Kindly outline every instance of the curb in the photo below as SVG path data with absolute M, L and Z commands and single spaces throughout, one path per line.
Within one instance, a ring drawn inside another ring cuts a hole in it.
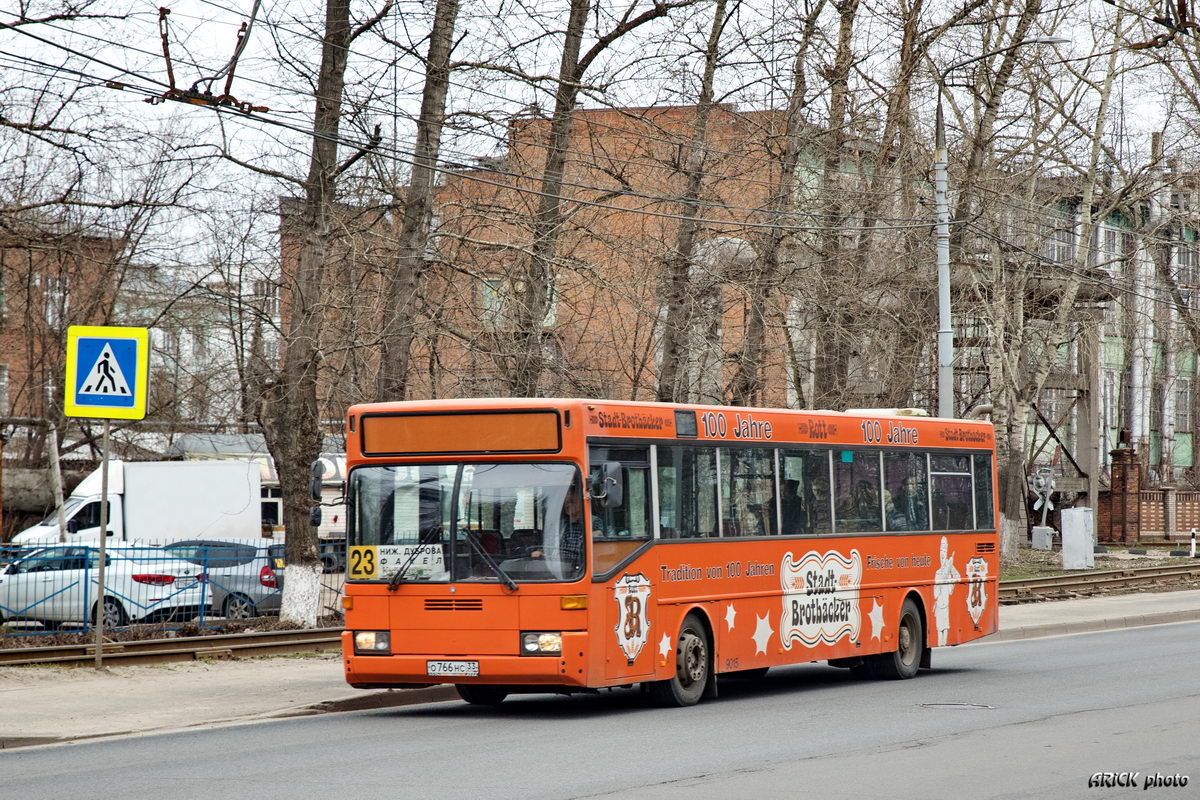
M 1001 630 L 981 641 L 986 642 L 1012 641 L 1080 633 L 1095 632 L 1200 620 L 1200 609 L 1183 610 L 1074 622 L 1041 624 Z
M 332 700 L 321 701 L 295 708 L 261 715 L 265 718 L 280 718 L 372 709 L 381 709 L 448 701 L 460 699 L 456 689 L 451 685 L 437 685 L 423 688 L 374 691 L 368 694 L 353 695 Z

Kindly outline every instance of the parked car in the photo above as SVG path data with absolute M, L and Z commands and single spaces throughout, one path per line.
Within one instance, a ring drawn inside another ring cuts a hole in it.
M 265 614 L 279 614 L 283 583 L 284 545 L 270 539 L 248 540 L 201 540 L 197 539 L 171 543 L 160 548 L 175 558 L 187 561 L 202 568 L 207 575 L 208 591 L 208 604 L 213 614 L 232 619 L 243 619 Z
M 155 548 L 108 548 L 105 554 L 105 588 L 103 600 L 99 597 L 99 549 L 80 545 L 39 548 L 0 569 L 0 624 L 18 620 L 38 622 L 50 630 L 72 623 L 85 624 L 101 613 L 105 627 L 116 627 L 132 622 L 191 619 L 200 612 L 204 604 L 203 570 L 196 564 L 174 558 Z

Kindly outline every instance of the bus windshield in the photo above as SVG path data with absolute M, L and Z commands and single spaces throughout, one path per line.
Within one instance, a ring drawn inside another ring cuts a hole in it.
M 350 489 L 353 506 L 351 544 L 378 548 L 379 569 L 375 579 L 434 582 L 457 581 L 559 581 L 580 579 L 584 570 L 583 502 L 578 470 L 568 463 L 484 463 L 357 467 L 351 474 Z

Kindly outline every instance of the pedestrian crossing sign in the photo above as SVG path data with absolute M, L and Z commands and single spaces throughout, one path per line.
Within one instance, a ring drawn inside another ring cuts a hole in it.
M 149 353 L 147 328 L 96 326 L 72 326 L 68 328 L 64 410 L 65 416 L 135 420 L 144 418 L 146 411 Z

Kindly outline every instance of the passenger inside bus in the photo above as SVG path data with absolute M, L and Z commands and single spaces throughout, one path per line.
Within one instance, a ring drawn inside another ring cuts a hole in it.
M 892 497 L 891 506 L 888 510 L 887 522 L 889 530 L 907 531 L 928 530 L 927 497 L 918 479 L 914 475 L 905 478 Z
M 880 497 L 877 486 L 872 486 L 867 480 L 858 480 L 849 493 L 838 506 L 838 520 L 839 530 L 865 531 L 878 528 L 880 520 Z
M 796 479 L 784 479 L 783 484 L 781 502 L 781 511 L 783 519 L 783 533 L 805 533 L 806 523 L 805 505 L 800 495 L 800 481 Z

